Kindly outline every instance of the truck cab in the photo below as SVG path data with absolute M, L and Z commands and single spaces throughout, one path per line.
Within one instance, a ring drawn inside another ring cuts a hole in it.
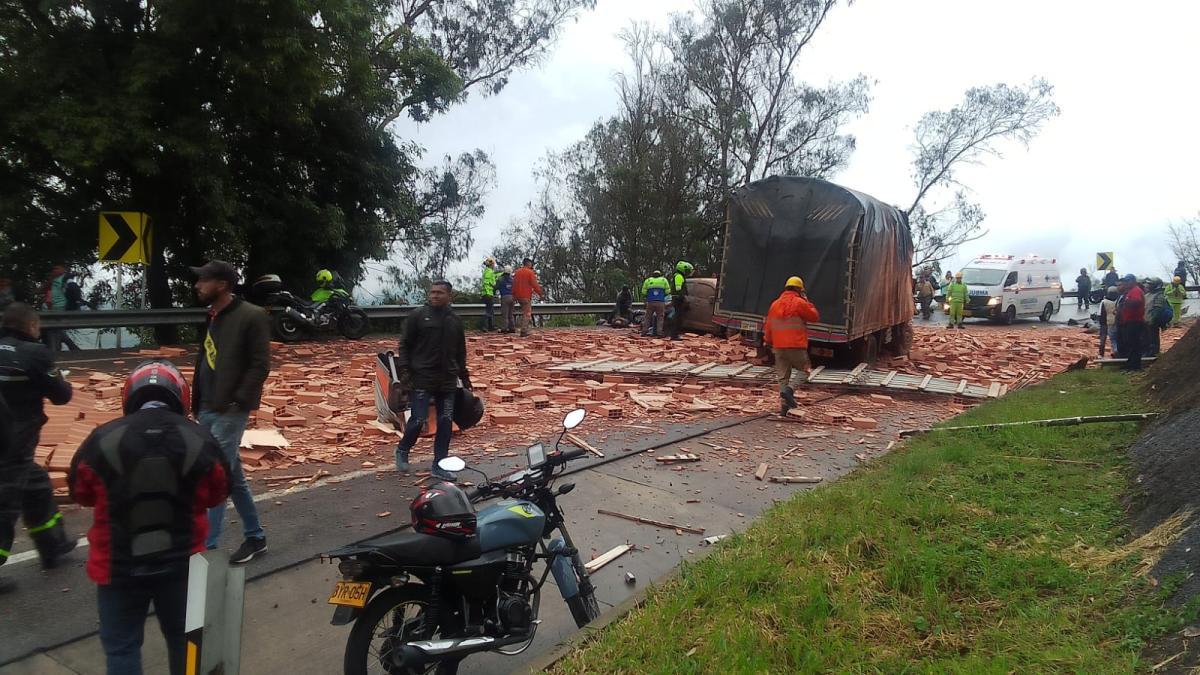
M 1026 256 L 1003 255 L 984 255 L 973 260 L 961 270 L 964 284 L 968 285 L 968 301 L 964 309 L 964 316 L 987 318 L 1009 324 L 1018 318 L 1037 317 L 1044 323 L 1060 310 L 1063 287 L 1055 260 L 1031 254 Z

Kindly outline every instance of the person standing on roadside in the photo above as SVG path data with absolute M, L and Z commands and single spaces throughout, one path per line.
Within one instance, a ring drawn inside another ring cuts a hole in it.
M 502 316 L 504 323 L 504 327 L 501 332 L 510 334 L 515 332 L 515 327 L 513 285 L 514 284 L 511 270 L 506 267 L 503 270 L 497 282 L 497 288 L 500 298 Z
M 1080 275 L 1076 278 L 1077 290 L 1077 305 L 1085 311 L 1090 309 L 1091 278 L 1088 274 L 1086 268 L 1081 268 Z
M 77 504 L 94 509 L 94 522 L 88 534 L 90 545 L 86 571 L 96 585 L 100 635 L 109 674 L 138 675 L 142 672 L 141 650 L 148 609 L 152 603 L 167 647 L 170 674 L 184 675 L 186 651 L 185 622 L 190 554 L 202 552 L 208 528 L 208 509 L 224 501 L 228 492 L 228 465 L 218 443 L 208 431 L 186 417 L 190 395 L 185 377 L 169 362 L 147 362 L 137 367 L 125 381 L 122 391 L 124 416 L 96 428 L 76 452 L 67 478 L 71 496 Z
M 70 302 L 68 292 L 68 287 L 71 277 L 65 265 L 57 264 L 51 268 L 50 275 L 42 289 L 44 305 L 46 309 L 54 311 L 68 311 Z M 44 332 L 44 342 L 55 355 L 65 345 L 69 351 L 77 351 L 81 349 L 73 341 L 65 329 L 49 329 Z
M 481 280 L 480 289 L 485 309 L 483 328 L 484 332 L 493 332 L 495 328 L 495 303 L 496 287 L 499 276 L 495 268 L 496 262 L 494 257 L 488 256 L 485 260 Z
M 1181 276 L 1177 275 L 1173 277 L 1171 287 L 1166 291 L 1166 296 L 1172 310 L 1173 315 L 1171 322 L 1171 327 L 1176 327 L 1180 326 L 1184 303 L 1187 297 L 1187 292 Z
M 665 322 L 666 302 L 669 286 L 669 282 L 662 274 L 660 270 L 654 270 L 650 276 L 644 280 L 642 290 L 645 306 L 642 329 L 642 336 L 665 336 Z
M 922 272 L 916 288 L 922 318 L 927 321 L 933 316 L 932 305 L 935 292 L 930 271 L 927 269 Z
M 967 285 L 963 283 L 963 272 L 956 272 L 951 283 L 946 287 L 946 300 L 949 306 L 949 323 L 948 327 L 953 328 L 963 329 L 964 308 L 968 298 L 969 292 Z
M 516 301 L 520 306 L 521 315 L 520 320 L 520 333 L 521 337 L 529 336 L 529 329 L 532 319 L 532 297 L 535 293 L 541 300 L 544 296 L 533 268 L 533 260 L 525 257 L 521 268 L 515 272 L 513 286 L 513 295 Z
M 459 387 L 470 390 L 465 333 L 461 320 L 451 308 L 452 285 L 447 280 L 434 281 L 429 290 L 427 303 L 408 316 L 403 325 L 397 357 L 401 381 L 409 392 L 410 416 L 395 454 L 397 471 L 409 471 L 409 455 L 428 419 L 431 405 L 436 406 L 436 425 L 432 473 L 435 478 L 453 479 L 438 467 L 438 462 L 449 454 L 456 394 Z
M 208 319 L 195 369 L 192 408 L 200 424 L 216 439 L 230 468 L 229 492 L 242 524 L 244 541 L 231 557 L 231 563 L 244 564 L 267 550 L 266 537 L 240 461 L 239 446 L 251 412 L 259 408 L 264 383 L 270 371 L 270 325 L 266 311 L 233 295 L 238 276 L 232 264 L 214 259 L 201 267 L 190 268 L 198 279 L 194 287 L 201 303 L 209 306 Z M 222 499 L 209 513 L 209 529 L 206 545 L 210 550 L 216 548 L 222 530 L 226 503 Z
M 688 307 L 686 280 L 694 274 L 694 266 L 686 261 L 678 261 L 675 270 L 669 277 L 670 307 L 666 321 L 667 330 L 671 340 L 676 341 L 681 340 L 682 325 L 685 313 Z
M 12 417 L 11 434 L 0 457 L 0 566 L 8 560 L 15 537 L 15 526 L 18 516 L 22 517 L 45 569 L 55 568 L 60 559 L 75 548 L 76 540 L 67 535 L 62 515 L 55 502 L 52 484 L 46 470 L 35 461 L 35 453 L 41 430 L 47 421 L 44 409 L 45 399 L 56 405 L 65 405 L 72 399 L 73 389 L 62 372 L 55 366 L 53 354 L 38 339 L 40 323 L 37 311 L 23 303 L 12 303 L 6 308 L 0 321 L 0 395 L 5 401 Z
M 1120 283 L 1120 278 L 1115 268 L 1111 268 L 1106 274 L 1103 280 L 1103 284 L 1105 288 L 1115 287 L 1119 287 Z
M 772 348 L 779 382 L 779 394 L 781 401 L 781 415 L 786 415 L 788 410 L 797 407 L 792 381 L 792 370 L 796 369 L 796 382 L 805 383 L 812 368 L 808 353 L 807 322 L 820 320 L 818 310 L 806 297 L 803 280 L 796 275 L 786 280 L 785 289 L 770 307 L 764 325 L 763 339 L 765 344 Z
M 1118 324 L 1116 312 L 1117 308 L 1117 301 L 1121 295 L 1116 287 L 1109 287 L 1106 291 L 1106 295 L 1100 304 L 1100 346 L 1099 355 L 1102 359 L 1105 355 L 1105 341 L 1109 342 L 1109 350 L 1115 359 L 1118 352 L 1117 328 Z
M 1133 274 L 1127 274 L 1120 281 L 1119 290 L 1123 293 L 1117 308 L 1118 330 L 1118 340 L 1120 352 L 1127 360 L 1121 370 L 1128 371 L 1137 371 L 1142 369 L 1141 363 L 1143 346 L 1143 335 L 1146 326 L 1144 313 L 1145 309 L 1144 293 Z

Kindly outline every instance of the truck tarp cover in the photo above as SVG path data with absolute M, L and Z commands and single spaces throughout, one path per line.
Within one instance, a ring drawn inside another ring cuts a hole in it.
M 729 204 L 727 241 L 718 310 L 726 315 L 763 318 L 791 275 L 803 277 L 807 294 L 820 313 L 821 322 L 809 326 L 814 338 L 837 342 L 855 339 L 877 330 L 911 321 L 913 314 L 911 270 L 912 242 L 906 217 L 899 210 L 861 193 L 818 179 L 795 177 L 773 177 L 749 184 L 734 195 Z

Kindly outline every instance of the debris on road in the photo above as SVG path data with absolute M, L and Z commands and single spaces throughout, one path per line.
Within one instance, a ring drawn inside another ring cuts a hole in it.
M 701 540 L 701 546 L 710 546 L 715 544 L 728 537 L 728 534 L 722 534 L 708 537 Z
M 769 469 L 769 463 L 761 463 L 755 472 L 755 480 L 763 481 Z
M 788 484 L 795 483 L 818 483 L 822 481 L 823 477 L 791 476 L 787 476 L 777 475 L 769 477 L 771 482 Z
M 590 575 L 614 560 L 620 557 L 634 548 L 631 544 L 623 544 L 617 546 L 603 554 L 585 563 L 584 567 Z
M 677 455 L 671 455 L 656 457 L 654 461 L 661 463 L 674 463 L 695 462 L 700 461 L 700 457 L 694 454 L 686 453 L 681 453 Z
M 705 530 L 702 528 L 697 528 L 689 526 L 669 523 L 642 517 L 620 513 L 603 509 L 598 509 L 597 513 L 607 515 L 664 529 L 680 531 L 695 534 L 703 534 Z

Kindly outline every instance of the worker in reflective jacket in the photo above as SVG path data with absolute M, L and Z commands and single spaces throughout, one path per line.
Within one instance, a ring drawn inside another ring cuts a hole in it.
M 946 298 L 949 308 L 949 323 L 947 327 L 963 329 L 963 324 L 964 308 L 968 295 L 968 287 L 962 282 L 963 276 L 961 271 L 955 274 L 953 282 L 947 287 Z
M 1171 327 L 1178 327 L 1181 323 L 1181 318 L 1183 311 L 1183 306 L 1187 297 L 1187 292 L 1181 276 L 1177 275 L 1173 277 L 1171 286 L 1166 293 L 1166 297 L 1171 307 L 1173 314 L 1171 322 Z
M 787 280 L 784 291 L 771 305 L 764 324 L 764 343 L 772 348 L 779 382 L 781 403 L 781 415 L 785 415 L 788 410 L 797 406 L 792 385 L 792 370 L 796 370 L 796 379 L 800 384 L 806 381 L 811 368 L 808 352 L 808 341 L 807 322 L 820 320 L 818 309 L 806 298 L 803 279 L 794 275 Z
M 642 286 L 642 293 L 645 303 L 645 310 L 642 329 L 642 336 L 657 336 L 664 335 L 664 325 L 669 283 L 659 270 L 655 270 L 644 282 Z

